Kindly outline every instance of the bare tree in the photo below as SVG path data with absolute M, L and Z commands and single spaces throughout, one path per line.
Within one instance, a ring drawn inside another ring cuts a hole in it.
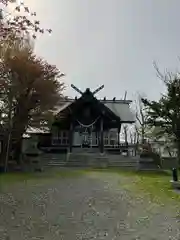
M 38 33 L 42 34 L 46 32 L 50 33 L 53 31 L 50 29 L 42 28 L 42 27 L 39 20 L 37 19 L 36 18 L 37 13 L 33 11 L 23 2 L 25 1 L 7 0 L 0 0 L 0 39 L 3 39 L 7 37 L 9 38 L 9 33 L 11 36 L 12 32 L 17 38 L 26 36 L 28 35 L 35 39 Z M 10 4 L 11 8 L 15 8 L 11 12 L 8 7 Z
M 136 120 L 135 131 L 137 135 L 138 139 L 138 142 L 141 141 L 141 143 L 144 143 L 146 138 L 149 127 L 147 123 L 147 117 L 148 117 L 145 110 L 144 105 L 141 99 L 143 98 L 143 94 L 139 94 L 139 92 L 137 98 L 135 101 L 135 110 Z
M 134 147 L 134 155 L 136 156 L 137 154 L 139 142 L 139 135 L 140 137 L 139 130 L 137 124 L 134 124 L 133 126 L 128 129 L 130 140 L 131 143 Z
M 133 142 L 134 138 L 133 140 L 134 135 L 132 131 L 129 131 L 130 141 L 131 144 L 133 144 Z
M 128 144 L 128 125 L 123 125 L 123 133 L 125 141 L 125 144 Z

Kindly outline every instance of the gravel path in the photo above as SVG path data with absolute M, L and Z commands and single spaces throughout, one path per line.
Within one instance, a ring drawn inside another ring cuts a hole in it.
M 21 183 L 5 189 L 0 194 L 0 240 L 33 240 L 37 239 L 52 240 L 59 240 L 63 239 L 67 240 L 94 239 L 103 239 L 112 240 L 118 239 L 131 240 L 135 239 L 150 240 L 159 240 L 180 239 L 179 229 L 180 225 L 175 217 L 175 214 L 166 207 L 158 206 L 150 204 L 144 200 L 133 197 L 125 191 L 121 185 L 123 181 L 118 175 L 106 173 L 95 173 L 90 175 L 73 178 L 67 178 L 42 181 L 35 184 L 34 180 L 27 183 Z

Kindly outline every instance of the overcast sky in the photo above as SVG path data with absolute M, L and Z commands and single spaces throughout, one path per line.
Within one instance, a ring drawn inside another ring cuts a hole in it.
M 87 87 L 95 89 L 102 84 L 106 86 L 99 94 L 100 98 L 106 96 L 110 98 L 116 96 L 116 98 L 122 98 L 126 89 L 128 92 L 128 98 L 132 98 L 137 91 L 145 93 L 150 98 L 158 98 L 163 89 L 163 85 L 157 77 L 153 65 L 153 61 L 156 61 L 162 71 L 167 68 L 173 71 L 177 69 L 180 64 L 178 57 L 180 54 L 180 13 L 179 15 L 180 4 L 180 0 L 50 0 L 25 0 L 33 10 L 37 11 L 37 14 L 43 25 L 53 29 L 52 35 L 39 37 L 36 43 L 36 50 L 39 55 L 45 57 L 50 63 L 55 64 L 67 75 L 64 79 L 67 86 L 67 94 L 73 96 L 77 95 L 70 87 L 71 82 L 83 90 Z

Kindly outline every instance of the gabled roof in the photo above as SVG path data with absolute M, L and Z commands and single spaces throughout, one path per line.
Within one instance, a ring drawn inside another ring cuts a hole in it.
M 121 120 L 121 122 L 133 123 L 135 121 L 134 116 L 130 110 L 129 105 L 128 103 L 124 102 L 125 103 L 121 102 L 115 102 L 117 101 L 111 102 L 106 102 L 108 101 L 104 102 L 105 106 L 109 108 L 114 114 L 115 112 L 115 115 L 119 116 Z
M 126 123 L 131 123 L 135 122 L 135 117 L 131 111 L 129 105 L 132 101 L 130 100 L 106 100 L 96 99 L 98 100 L 103 104 L 118 117 L 121 119 L 121 122 Z M 63 101 L 64 102 L 57 110 L 59 116 L 61 112 L 62 111 L 67 108 L 70 107 L 71 104 L 74 103 L 75 99 L 72 99 L 68 98 Z

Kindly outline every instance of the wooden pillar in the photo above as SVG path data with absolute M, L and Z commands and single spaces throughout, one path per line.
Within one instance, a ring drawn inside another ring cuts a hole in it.
M 117 130 L 118 134 L 118 151 L 121 152 L 120 143 L 120 135 L 121 125 L 119 125 Z
M 118 134 L 117 139 L 118 141 L 118 148 L 120 145 L 120 129 L 119 125 L 117 130 Z
M 103 153 L 104 153 L 104 127 L 103 124 L 104 126 L 103 117 L 101 117 L 100 124 L 100 152 Z
M 70 125 L 69 134 L 69 151 L 71 154 L 72 150 L 73 136 L 73 124 L 71 121 Z

